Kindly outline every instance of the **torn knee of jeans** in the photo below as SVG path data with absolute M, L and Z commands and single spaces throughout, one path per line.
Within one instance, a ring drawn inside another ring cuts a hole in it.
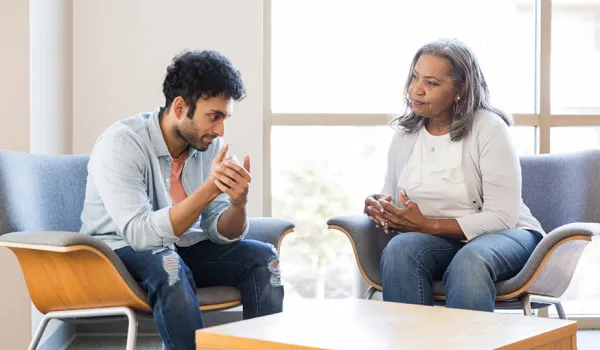
M 168 276 L 168 282 L 169 286 L 172 286 L 178 282 L 179 282 L 179 270 L 180 268 L 179 257 L 176 252 L 171 251 L 163 255 L 163 267 L 166 272 Z
M 268 259 L 267 264 L 268 269 L 271 274 L 270 278 L 270 282 L 271 286 L 277 287 L 278 286 L 282 286 L 280 267 L 279 259 L 278 259 L 277 255 L 273 255 Z

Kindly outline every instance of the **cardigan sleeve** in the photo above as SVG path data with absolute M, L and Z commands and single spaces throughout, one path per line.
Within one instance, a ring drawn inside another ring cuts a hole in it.
M 499 123 L 488 132 L 478 136 L 479 160 L 483 198 L 483 203 L 478 212 L 456 219 L 467 239 L 471 239 L 486 232 L 508 229 L 514 229 L 518 221 L 521 197 L 521 172 L 519 160 L 516 150 L 512 142 L 508 126 L 503 123 Z
M 385 176 L 384 185 L 380 193 L 386 195 L 392 195 L 394 201 L 396 201 L 397 173 L 397 169 L 399 153 L 401 151 L 400 146 L 401 136 L 397 131 L 392 138 L 389 149 L 388 154 L 387 170 Z

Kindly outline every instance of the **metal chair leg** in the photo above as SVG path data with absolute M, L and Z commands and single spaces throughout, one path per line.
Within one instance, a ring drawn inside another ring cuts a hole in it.
M 134 311 L 128 308 L 125 312 L 128 318 L 128 326 L 127 341 L 126 350 L 135 350 L 137 337 L 137 319 L 136 315 Z
M 550 317 L 549 316 L 549 307 L 545 307 L 537 310 L 536 316 L 546 318 Z
M 549 305 L 555 305 L 559 318 L 566 320 L 567 318 L 560 300 L 561 299 L 553 297 L 538 295 L 532 295 L 528 294 L 523 297 L 523 306 L 525 315 L 531 316 L 531 304 L 532 302 L 544 304 Z
M 365 293 L 363 297 L 363 299 L 370 300 L 374 294 L 377 290 L 377 289 L 372 286 L 370 286 Z
M 29 350 L 36 350 L 42 337 L 42 335 L 49 321 L 52 319 L 64 320 L 80 318 L 90 318 L 114 316 L 126 316 L 128 320 L 127 350 L 134 350 L 136 345 L 137 331 L 137 317 L 135 313 L 131 308 L 125 307 L 115 307 L 111 308 L 84 309 L 78 310 L 71 310 L 48 312 L 43 318 L 35 334 L 29 347 Z
M 36 350 L 38 346 L 44 332 L 49 322 L 52 318 L 52 317 L 48 315 L 44 315 L 40 324 L 37 329 L 28 349 L 31 350 Z
M 558 315 L 560 319 L 567 320 L 567 318 L 562 305 L 560 301 L 558 301 L 558 302 L 554 304 L 556 308 Z
M 531 296 L 528 294 L 526 294 L 523 298 L 523 307 L 524 315 L 527 316 L 532 316 L 531 300 Z

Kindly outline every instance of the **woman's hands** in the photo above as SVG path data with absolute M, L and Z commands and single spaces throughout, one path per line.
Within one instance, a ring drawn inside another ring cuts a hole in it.
M 417 204 L 409 200 L 405 194 L 401 193 L 399 198 L 402 205 L 406 207 L 405 209 L 397 207 L 388 201 L 378 201 L 383 209 L 382 217 L 383 217 L 385 224 L 385 229 L 388 230 L 402 232 L 424 232 L 426 224 L 428 223 L 428 219 L 422 214 Z
M 400 201 L 405 208 L 400 208 L 391 203 L 392 196 L 386 196 L 382 194 L 375 194 L 370 196 L 365 199 L 365 206 L 364 211 L 367 216 L 374 222 L 377 227 L 380 227 L 386 231 L 407 232 L 421 232 L 425 233 L 429 230 L 432 223 L 431 219 L 426 218 L 421 212 L 418 205 L 407 198 L 406 194 L 400 193 Z
M 380 201 L 387 202 L 393 200 L 391 195 L 386 196 L 382 194 L 373 194 L 375 195 L 368 196 L 365 201 L 364 213 L 374 222 L 377 227 L 385 227 L 385 221 L 383 217 L 384 210 L 382 205 Z

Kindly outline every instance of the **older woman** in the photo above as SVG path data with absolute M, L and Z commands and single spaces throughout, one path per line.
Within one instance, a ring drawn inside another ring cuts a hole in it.
M 407 112 L 392 123 L 397 129 L 390 146 L 387 173 L 382 193 L 370 196 L 365 201 L 365 213 L 389 234 L 395 234 L 383 251 L 381 262 L 384 300 L 433 306 L 432 282 L 440 279 L 444 281 L 447 307 L 486 311 L 493 311 L 496 294 L 495 282 L 513 277 L 520 271 L 544 234 L 542 227 L 522 201 L 520 164 L 508 132 L 512 121 L 508 115 L 490 105 L 487 84 L 474 55 L 463 43 L 453 40 L 440 40 L 421 47 L 414 57 L 405 86 Z

